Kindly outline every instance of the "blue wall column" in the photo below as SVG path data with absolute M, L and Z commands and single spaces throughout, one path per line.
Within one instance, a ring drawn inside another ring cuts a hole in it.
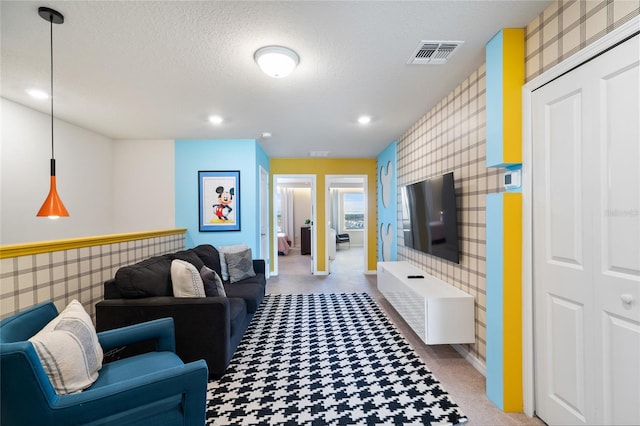
M 397 189 L 397 142 L 395 140 L 377 157 L 377 199 L 378 221 L 377 225 L 378 245 L 378 261 L 397 261 L 397 231 L 398 227 L 397 204 L 398 200 Z

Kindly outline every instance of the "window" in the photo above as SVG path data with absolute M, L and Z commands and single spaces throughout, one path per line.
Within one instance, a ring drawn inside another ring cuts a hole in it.
M 345 230 L 360 230 L 364 229 L 364 215 L 365 211 L 364 196 L 364 192 L 345 192 L 343 195 L 343 221 Z

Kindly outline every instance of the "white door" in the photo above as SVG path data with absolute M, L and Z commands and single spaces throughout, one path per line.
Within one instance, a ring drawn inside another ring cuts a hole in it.
M 269 177 L 268 173 L 264 168 L 260 167 L 260 254 L 259 258 L 264 259 L 265 261 L 265 277 L 269 279 L 270 271 L 269 233 Z
M 533 267 L 535 382 L 536 414 L 548 424 L 640 424 L 640 106 L 639 42 L 638 35 L 535 91 L 532 96 L 533 136 Z

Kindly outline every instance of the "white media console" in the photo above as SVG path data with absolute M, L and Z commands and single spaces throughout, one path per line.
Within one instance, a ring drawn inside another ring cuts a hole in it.
M 474 298 L 463 291 L 437 278 L 430 276 L 407 262 L 399 262 L 378 262 L 377 275 L 377 284 L 378 288 L 384 296 L 425 343 L 430 344 L 452 344 L 475 343 L 474 304 Z

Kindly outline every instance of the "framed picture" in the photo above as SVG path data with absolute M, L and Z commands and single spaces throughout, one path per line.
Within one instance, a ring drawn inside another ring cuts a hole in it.
M 198 171 L 199 193 L 199 231 L 204 232 L 227 231 L 240 231 L 240 171 Z

